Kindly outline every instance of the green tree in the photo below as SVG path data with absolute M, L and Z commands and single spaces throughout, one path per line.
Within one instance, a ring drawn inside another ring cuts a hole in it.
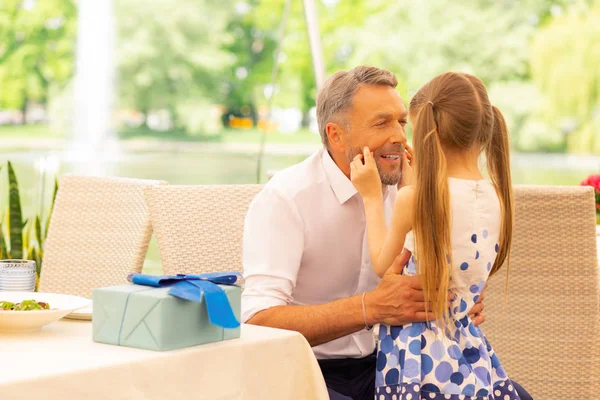
M 600 152 L 600 3 L 590 8 L 585 2 L 552 19 L 551 23 L 536 33 L 532 48 L 531 61 L 533 79 L 543 94 L 545 100 L 543 117 L 551 124 L 558 127 L 565 135 L 564 140 L 569 151 L 574 152 Z
M 399 81 L 399 90 L 405 101 L 425 82 L 440 73 L 450 70 L 472 73 L 481 78 L 487 85 L 492 99 L 504 113 L 510 128 L 513 143 L 517 149 L 564 151 L 559 134 L 537 117 L 543 96 L 532 83 L 530 61 L 531 43 L 536 32 L 551 21 L 554 15 L 572 5 L 573 1 L 555 0 L 506 0 L 502 1 L 484 0 L 471 0 L 451 3 L 445 0 L 431 0 L 420 2 L 402 0 L 383 6 L 380 12 L 370 14 L 359 34 L 348 35 L 352 64 L 370 63 L 395 71 Z
M 229 113 L 242 116 L 250 116 L 256 122 L 258 118 L 257 111 L 257 105 L 264 97 L 263 87 L 271 81 L 274 62 L 274 54 L 277 44 L 277 29 L 273 26 L 264 27 L 255 22 L 255 11 L 259 1 L 255 0 L 237 4 L 227 25 L 227 32 L 231 32 L 231 39 L 222 47 L 236 59 L 230 66 L 223 71 L 222 80 L 221 102 L 226 106 L 223 123 L 227 123 L 226 119 Z
M 36 101 L 46 106 L 53 89 L 60 90 L 71 80 L 74 69 L 74 52 L 77 18 L 77 10 L 73 0 L 51 0 L 35 1 L 6 0 L 0 3 L 0 108 L 17 108 L 25 112 L 29 101 Z
M 234 60 L 231 55 L 222 50 L 223 44 L 231 40 L 231 34 L 225 30 L 231 10 L 232 1 L 202 0 L 181 0 L 174 4 L 168 1 L 119 0 L 116 4 L 118 46 L 118 72 L 119 106 L 137 109 L 147 115 L 152 110 L 167 109 L 174 127 L 185 128 L 186 122 L 180 112 L 181 108 L 189 109 L 191 103 L 203 98 L 214 98 L 220 89 L 218 76 Z
M 352 35 L 349 45 L 352 49 L 352 62 L 356 64 L 370 62 L 390 69 L 406 82 L 405 95 L 412 93 L 425 82 L 440 73 L 450 70 L 456 70 L 474 73 L 487 83 L 502 81 L 527 80 L 529 73 L 528 62 L 529 42 L 542 18 L 556 1 L 492 1 L 474 0 L 450 3 L 446 0 L 432 0 L 421 2 L 400 0 L 369 16 L 360 34 Z
M 281 70 L 277 84 L 277 92 L 276 103 L 281 106 L 288 107 L 299 107 L 303 114 L 303 124 L 308 125 L 308 112 L 314 106 L 317 94 L 307 29 L 302 1 L 293 1 L 282 47 L 282 56 L 279 61 Z M 319 26 L 327 74 L 332 73 L 340 69 L 353 67 L 350 61 L 351 50 L 348 45 L 350 35 L 361 35 L 366 18 L 373 13 L 381 11 L 385 2 L 378 0 L 357 0 L 335 1 L 317 1 Z M 259 2 L 258 6 L 253 9 L 253 19 L 258 28 L 274 33 L 279 26 L 284 6 L 285 0 L 265 0 Z

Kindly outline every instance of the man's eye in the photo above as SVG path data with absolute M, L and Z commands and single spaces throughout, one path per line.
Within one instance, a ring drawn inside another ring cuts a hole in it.
M 381 121 L 377 123 L 376 122 L 376 126 L 382 126 L 386 124 L 386 121 Z

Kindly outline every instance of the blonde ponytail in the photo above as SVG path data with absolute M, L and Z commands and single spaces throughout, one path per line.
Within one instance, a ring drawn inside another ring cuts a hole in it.
M 414 136 L 414 146 L 416 170 L 415 201 L 415 208 L 413 226 L 418 262 L 418 274 L 422 276 L 424 290 L 426 301 L 431 303 L 433 315 L 439 323 L 444 324 L 448 317 L 448 293 L 451 269 L 451 239 L 450 232 L 451 222 L 450 199 L 446 166 L 446 159 L 442 148 L 435 116 L 435 103 L 427 102 L 422 105 L 413 124 L 416 130 Z
M 510 165 L 510 153 L 508 135 L 508 130 L 503 116 L 499 109 L 493 106 L 494 119 L 492 135 L 485 150 L 489 175 L 500 200 L 501 210 L 501 228 L 498 246 L 498 253 L 494 264 L 490 273 L 492 275 L 498 271 L 505 261 L 509 260 L 512 235 L 514 220 L 514 201 Z

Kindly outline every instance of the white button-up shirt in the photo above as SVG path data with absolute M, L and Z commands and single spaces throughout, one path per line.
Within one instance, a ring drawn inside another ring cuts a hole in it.
M 245 222 L 243 245 L 243 265 L 246 282 L 242 298 L 242 321 L 247 321 L 258 312 L 274 306 L 287 305 L 312 305 L 325 303 L 359 294 L 374 289 L 379 280 L 371 265 L 367 241 L 364 207 L 360 196 L 351 182 L 337 166 L 326 150 L 322 149 L 302 162 L 277 173 L 251 203 Z M 367 356 L 374 351 L 374 339 L 371 332 L 363 330 L 312 348 L 317 358 L 355 358 Z M 385 214 L 389 224 L 396 193 L 396 187 L 385 187 L 384 192 Z

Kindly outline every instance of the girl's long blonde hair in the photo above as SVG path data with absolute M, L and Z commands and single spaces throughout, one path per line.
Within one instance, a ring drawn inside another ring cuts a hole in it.
M 490 103 L 485 86 L 477 77 L 466 74 L 449 72 L 436 77 L 419 89 L 410 102 L 410 117 L 412 122 L 416 177 L 415 192 L 415 208 L 413 225 L 418 261 L 418 272 L 422 277 L 425 296 L 432 306 L 432 311 L 437 321 L 442 322 L 448 319 L 447 294 L 449 290 L 452 267 L 450 195 L 449 191 L 445 149 L 456 151 L 468 151 L 477 146 L 479 150 L 485 152 L 490 178 L 497 192 L 500 201 L 502 218 L 498 254 L 490 273 L 495 274 L 509 257 L 514 217 L 514 204 L 510 171 L 508 132 L 504 119 L 500 111 Z

